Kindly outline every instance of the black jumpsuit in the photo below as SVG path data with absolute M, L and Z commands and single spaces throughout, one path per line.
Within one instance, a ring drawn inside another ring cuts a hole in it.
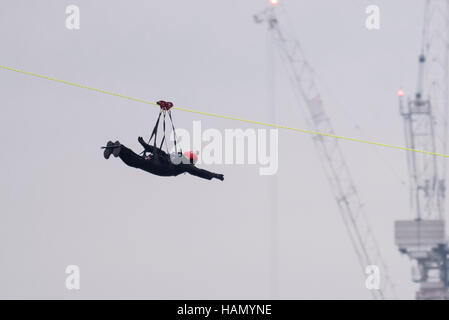
M 142 141 L 139 141 L 145 149 L 145 151 L 152 153 L 153 157 L 149 160 L 135 153 L 130 149 L 121 144 L 119 156 L 122 161 L 129 166 L 136 168 L 138 168 L 156 175 L 163 176 L 176 176 L 183 173 L 188 173 L 195 176 L 210 180 L 213 178 L 223 180 L 223 174 L 216 174 L 206 170 L 197 168 L 192 164 L 187 164 L 183 163 L 177 164 L 172 163 L 168 154 L 159 148 L 150 145 Z

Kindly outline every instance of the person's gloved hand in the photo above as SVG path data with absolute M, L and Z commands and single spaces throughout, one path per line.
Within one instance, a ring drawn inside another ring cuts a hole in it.
M 144 137 L 140 137 L 139 135 L 138 140 L 140 143 L 144 143 L 145 142 L 143 138 Z
M 222 181 L 224 180 L 224 175 L 222 174 L 216 174 L 215 177 L 216 178 Z

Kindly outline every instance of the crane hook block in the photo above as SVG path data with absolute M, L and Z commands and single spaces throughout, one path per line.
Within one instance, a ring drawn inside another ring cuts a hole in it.
M 156 103 L 160 106 L 160 108 L 163 110 L 167 111 L 173 107 L 173 103 L 171 102 L 167 102 L 165 101 L 161 100 Z

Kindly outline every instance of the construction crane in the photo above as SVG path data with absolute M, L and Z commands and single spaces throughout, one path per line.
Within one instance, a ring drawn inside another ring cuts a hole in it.
M 395 242 L 401 252 L 408 255 L 412 262 L 412 278 L 414 282 L 419 283 L 419 289 L 416 295 L 416 299 L 449 299 L 448 264 L 448 250 L 446 239 L 444 216 L 446 165 L 447 159 L 433 155 L 407 152 L 407 163 L 409 172 L 411 208 L 415 218 L 410 220 L 395 221 Z M 414 96 L 404 101 L 404 89 L 398 90 L 400 113 L 404 120 L 406 146 L 410 148 L 436 152 L 447 154 L 448 99 L 449 45 L 449 0 L 426 0 L 425 5 L 421 50 L 419 58 L 418 78 L 416 92 Z
M 324 169 L 351 241 L 364 275 L 368 266 L 375 266 L 379 268 L 381 277 L 380 288 L 370 291 L 374 299 L 395 298 L 395 293 L 393 284 L 366 215 L 348 166 L 345 160 L 337 139 L 323 135 L 316 135 L 313 137 L 315 145 L 324 165 Z M 324 107 L 315 79 L 314 71 L 305 56 L 298 41 L 291 34 L 286 32 L 288 28 L 278 19 L 278 0 L 271 0 L 271 6 L 254 17 L 256 23 L 266 23 L 273 42 L 286 62 L 287 69 L 296 95 L 302 100 L 306 110 L 305 114 L 306 120 L 311 130 L 325 134 L 334 134 L 333 127 Z

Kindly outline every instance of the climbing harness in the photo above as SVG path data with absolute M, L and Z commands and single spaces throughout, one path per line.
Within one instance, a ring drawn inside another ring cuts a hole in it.
M 157 147 L 157 137 L 159 125 L 162 115 L 162 131 L 163 135 L 159 146 L 159 150 L 163 148 L 165 141 L 165 148 L 167 153 L 169 153 L 169 149 L 167 140 L 166 135 L 166 116 L 168 115 L 172 129 L 174 137 L 174 144 L 175 154 L 178 154 L 177 145 L 176 139 L 177 141 L 176 131 L 174 126 L 170 108 L 171 109 L 174 103 L 161 100 L 156 103 L 160 106 L 160 111 L 157 120 L 153 129 L 150 137 L 147 144 L 151 144 L 153 139 L 153 144 L 156 149 Z M 147 151 L 144 150 L 141 155 L 146 158 L 147 156 Z

